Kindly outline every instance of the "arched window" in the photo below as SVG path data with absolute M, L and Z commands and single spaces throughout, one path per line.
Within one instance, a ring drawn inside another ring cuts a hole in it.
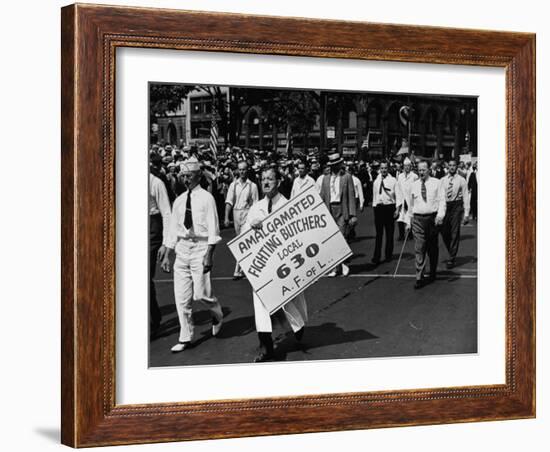
M 400 107 L 398 103 L 393 103 L 388 112 L 388 127 L 389 131 L 397 132 L 401 131 L 402 125 L 399 115 L 399 111 Z
M 356 112 L 352 110 L 353 111 L 349 111 L 348 118 L 348 128 L 355 129 L 353 128 L 357 128 L 357 114 Z
M 426 115 L 426 132 L 430 134 L 435 134 L 437 129 L 437 111 L 434 109 L 430 109 Z
M 444 115 L 443 122 L 443 129 L 445 134 L 454 134 L 455 132 L 455 116 L 451 109 L 447 109 Z
M 380 128 L 380 124 L 381 110 L 378 104 L 370 104 L 367 109 L 367 129 L 376 129 Z
M 177 144 L 177 131 L 175 126 L 172 122 L 168 125 L 167 132 L 167 142 L 172 145 Z

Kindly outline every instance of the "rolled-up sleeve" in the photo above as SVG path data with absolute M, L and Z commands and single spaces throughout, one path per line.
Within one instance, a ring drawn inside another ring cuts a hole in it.
M 181 204 L 181 198 L 177 198 L 173 206 L 172 212 L 169 218 L 167 231 L 164 237 L 164 244 L 167 248 L 174 249 L 176 245 L 177 239 L 177 226 L 178 220 L 179 208 Z
M 229 186 L 226 198 L 225 203 L 229 204 L 232 206 L 234 206 L 235 200 L 235 181 L 233 181 Z
M 208 245 L 215 245 L 222 240 L 220 234 L 219 225 L 219 221 L 215 201 L 211 194 L 208 198 L 206 212 L 206 220 L 208 231 Z
M 259 194 L 257 185 L 253 182 L 251 182 L 252 198 L 252 204 L 256 203 L 259 199 Z
M 437 215 L 438 217 L 442 218 L 445 216 L 446 210 L 446 201 L 445 190 L 443 181 L 438 182 L 437 195 L 437 208 L 438 206 Z

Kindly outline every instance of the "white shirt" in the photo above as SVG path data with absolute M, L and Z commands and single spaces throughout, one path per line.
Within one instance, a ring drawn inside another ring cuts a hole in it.
M 216 204 L 213 196 L 198 184 L 191 192 L 191 206 L 193 221 L 193 225 L 191 229 L 187 229 L 184 224 L 187 199 L 189 195 L 189 191 L 184 192 L 175 200 L 170 220 L 169 233 L 166 246 L 169 248 L 175 248 L 178 238 L 195 238 L 207 240 L 208 245 L 214 245 L 221 241 Z
M 245 210 L 250 208 L 259 198 L 257 185 L 248 179 L 244 183 L 239 177 L 229 185 L 226 199 L 226 203 L 231 205 L 235 210 Z
M 341 176 L 340 174 L 334 175 L 336 174 L 331 173 L 329 177 L 330 177 L 330 202 L 333 203 L 337 203 L 341 201 L 340 187 L 341 183 Z
M 428 214 L 437 213 L 437 217 L 442 219 L 445 215 L 446 209 L 445 193 L 442 189 L 442 185 L 440 179 L 429 177 L 425 182 L 426 190 L 426 203 L 422 197 L 422 181 L 420 178 L 412 183 L 410 196 L 409 209 L 407 213 L 407 219 L 409 224 L 413 214 Z
M 395 194 L 396 179 L 388 173 L 383 180 L 383 186 L 381 192 L 380 191 L 382 180 L 382 176 L 380 173 L 373 183 L 373 207 L 379 205 L 385 205 L 396 204 L 396 192 Z
M 404 171 L 400 173 L 397 178 L 396 191 L 396 202 L 397 206 L 402 206 L 406 200 L 410 197 L 410 192 L 412 184 L 414 181 L 418 180 L 418 175 L 411 171 L 407 175 Z
M 307 175 L 306 175 L 302 178 L 299 176 L 295 178 L 293 184 L 291 192 L 291 198 L 295 197 L 297 195 L 303 191 L 311 185 L 315 185 L 315 181 L 314 180 L 311 176 Z
M 149 215 L 155 215 L 160 214 L 162 215 L 163 229 L 163 244 L 166 245 L 167 233 L 169 226 L 169 221 L 171 213 L 171 208 L 166 188 L 163 182 L 157 177 L 150 173 L 149 178 Z
M 352 175 L 353 185 L 354 186 L 355 198 L 359 198 L 359 208 L 362 209 L 364 204 L 364 198 L 362 186 L 361 181 L 356 176 Z
M 448 174 L 441 179 L 442 187 L 444 191 L 447 203 L 448 202 L 464 200 L 467 191 L 467 187 L 466 180 L 461 176 L 457 174 L 453 176 Z
M 341 182 L 340 183 L 341 175 L 339 174 L 336 175 L 332 173 L 325 177 L 330 177 L 330 184 L 329 182 L 330 190 L 330 203 L 339 203 L 341 200 L 340 192 L 340 188 Z M 318 178 L 316 182 L 317 187 L 320 193 L 322 188 L 323 178 L 326 176 L 322 173 Z
M 251 229 L 251 224 L 252 224 L 258 221 L 263 221 L 269 214 L 268 209 L 269 199 L 266 195 L 262 199 L 257 202 L 250 208 L 245 225 L 244 224 L 243 231 Z M 272 199 L 272 212 L 281 207 L 289 200 L 279 193 L 274 197 Z

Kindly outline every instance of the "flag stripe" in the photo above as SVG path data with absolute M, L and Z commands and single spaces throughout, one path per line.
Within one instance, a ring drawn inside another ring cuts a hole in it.
M 218 130 L 216 118 L 216 111 L 214 107 L 212 110 L 210 137 L 209 147 L 214 157 L 215 157 L 217 153 L 218 139 Z

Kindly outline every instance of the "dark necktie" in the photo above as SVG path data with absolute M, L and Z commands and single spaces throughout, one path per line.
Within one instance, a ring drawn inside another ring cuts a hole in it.
M 453 184 L 454 178 L 452 177 L 450 177 L 446 195 L 448 201 L 452 201 L 453 193 Z
M 184 224 L 185 228 L 189 230 L 191 229 L 193 225 L 193 221 L 191 205 L 191 193 L 189 190 L 187 197 L 185 215 Z
M 273 199 L 269 198 L 268 203 L 268 213 L 269 215 L 272 211 L 272 200 Z
M 421 192 L 422 198 L 425 203 L 427 203 L 427 192 L 425 182 L 423 178 L 421 181 Z
M 385 190 L 384 181 L 384 177 L 381 177 L 381 180 L 379 190 L 379 194 L 382 194 L 382 190 L 386 191 Z

